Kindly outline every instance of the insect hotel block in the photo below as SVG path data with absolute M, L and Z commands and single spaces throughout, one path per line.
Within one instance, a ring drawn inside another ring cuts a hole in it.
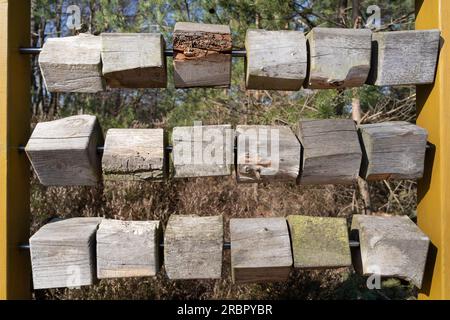
M 167 85 L 166 62 L 164 53 L 165 45 L 165 41 L 161 34 L 157 33 L 101 33 L 102 49 L 101 53 L 103 65 L 103 74 L 106 79 L 108 86 L 114 88 L 165 88 Z
M 352 265 L 346 219 L 344 218 L 303 216 L 297 215 L 292 215 L 287 218 L 290 231 L 294 261 L 294 267 L 307 269 L 318 268 L 326 268 L 347 267 Z
M 75 36 L 47 39 L 39 56 L 39 64 L 44 81 L 49 92 L 73 92 L 94 93 L 105 90 L 105 82 L 102 76 L 101 47 L 101 37 L 85 34 Z
M 176 178 L 219 176 L 224 176 L 231 175 L 234 164 L 234 131 L 230 125 L 197 126 L 187 127 L 175 127 L 172 134 L 173 142 L 173 164 Z
M 247 182 L 252 183 L 260 182 L 293 181 L 297 179 L 300 168 L 301 145 L 297 138 L 289 127 L 281 126 L 249 126 L 243 125 L 237 127 L 236 131 L 237 137 L 237 181 L 243 183 Z
M 150 180 L 162 180 L 165 176 L 166 167 L 165 158 L 165 137 L 163 129 L 109 129 L 106 136 L 102 161 L 102 166 L 105 180 L 139 180 L 143 181 Z
M 101 223 L 97 232 L 97 277 L 100 279 L 107 278 L 155 276 L 159 269 L 159 253 L 160 231 L 160 225 L 159 221 L 131 221 L 109 220 L 104 219 Z
M 247 219 L 230 219 L 230 226 L 231 248 L 231 257 L 232 277 L 234 282 L 241 283 L 269 281 L 284 281 L 288 278 L 292 264 L 292 258 L 291 247 L 288 228 L 285 218 L 251 218 Z
M 25 150 L 40 181 L 43 185 L 50 186 L 89 186 L 96 185 L 101 178 L 101 159 L 97 152 L 97 146 L 103 144 L 103 134 L 95 116 L 87 115 L 79 115 L 52 121 L 38 123 L 35 128 L 26 146 Z
M 425 156 L 427 140 L 427 131 L 413 124 L 401 121 L 361 125 L 360 124 L 359 128 L 364 150 L 364 157 L 360 175 L 367 180 L 408 179 L 417 179 L 423 176 Z
M 165 269 L 169 279 L 217 279 L 221 278 L 222 270 L 223 229 L 223 216 L 210 216 L 206 217 L 190 216 L 172 215 L 169 219 L 165 233 L 164 248 Z
M 298 136 L 302 144 L 303 148 L 302 170 L 299 179 L 299 183 L 304 185 L 313 184 L 350 184 L 357 180 L 361 166 L 362 152 L 355 124 L 353 120 L 341 119 L 332 119 L 330 120 L 306 120 L 300 121 L 299 125 Z
M 345 88 L 362 86 L 366 81 L 369 75 L 371 60 L 371 42 L 372 32 L 367 29 L 320 28 L 314 28 L 307 34 L 307 40 L 309 45 L 310 59 L 310 66 L 309 77 L 307 87 L 313 89 Z
M 440 30 L 418 30 L 413 31 L 379 32 L 373 34 L 373 40 L 372 69 L 367 83 L 381 86 L 409 85 L 434 83 L 434 81 L 440 42 Z
M 410 281 L 419 288 L 421 288 L 426 262 L 430 240 L 407 216 L 380 216 L 354 215 L 352 222 L 352 230 L 356 231 L 359 235 L 360 249 L 360 258 L 361 260 L 354 265 L 362 265 L 362 270 L 358 270 L 365 275 L 376 274 L 383 277 L 396 277 Z
M 173 38 L 174 62 L 174 82 L 176 88 L 203 87 L 229 87 L 231 80 L 231 61 L 232 39 L 230 29 L 228 25 L 205 24 L 184 22 L 177 22 L 174 27 Z
M 75 287 L 94 284 L 95 279 L 95 235 L 97 227 L 101 220 L 100 218 L 73 218 L 50 223 L 44 226 L 35 233 L 30 239 L 30 246 L 33 281 L 34 289 L 41 289 L 65 287 Z
M 246 74 L 246 89 L 269 90 L 287 90 L 289 91 L 298 90 L 303 86 L 307 71 L 307 52 L 306 39 L 303 33 L 299 31 L 284 31 L 248 30 L 246 35 L 245 44 L 247 57 Z

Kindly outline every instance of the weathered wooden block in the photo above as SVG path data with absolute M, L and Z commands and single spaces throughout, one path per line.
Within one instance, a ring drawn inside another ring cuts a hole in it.
M 407 179 L 417 179 L 423 176 L 427 138 L 427 131 L 413 124 L 401 121 L 394 121 L 384 123 L 360 125 L 359 129 L 363 146 L 363 162 L 361 170 L 361 176 L 368 180 Z
M 166 273 L 169 279 L 216 279 L 221 278 L 222 268 L 223 232 L 223 216 L 217 216 L 202 217 L 194 216 L 190 216 L 172 215 L 169 219 L 165 233 L 164 248 L 164 259 Z
M 102 161 L 102 166 L 105 180 L 161 180 L 166 176 L 165 151 L 165 138 L 163 129 L 109 129 L 106 136 Z
M 165 88 L 167 85 L 166 62 L 164 53 L 165 45 L 165 41 L 161 34 L 157 33 L 101 33 L 102 49 L 101 53 L 103 65 L 103 74 L 108 85 L 113 88 Z
M 299 31 L 290 31 L 284 30 L 280 31 L 248 30 L 246 34 L 245 44 L 247 57 L 246 78 L 246 89 L 269 90 L 298 90 L 303 86 L 307 71 L 307 52 L 306 39 L 303 33 Z
M 294 215 L 290 215 L 287 219 L 290 231 L 295 268 L 303 268 L 307 269 L 318 268 L 327 268 L 346 267 L 351 266 L 351 255 L 346 220 L 345 218 L 321 217 L 317 217 Z
M 247 219 L 230 219 L 230 226 L 231 248 L 231 265 L 233 282 L 242 283 L 268 281 L 282 281 L 287 280 L 292 266 L 292 258 L 291 247 L 288 228 L 285 218 L 249 218 Z
M 189 127 L 175 127 L 172 134 L 173 142 L 173 164 L 176 178 L 219 176 L 231 175 L 234 164 L 234 131 L 230 125 L 197 126 Z
M 362 86 L 366 81 L 370 71 L 371 55 L 371 42 L 372 32 L 368 29 L 319 28 L 317 27 L 308 32 L 307 38 L 310 52 L 310 69 L 307 87 L 314 89 L 345 88 Z
M 101 47 L 101 41 L 100 37 L 86 34 L 81 34 L 76 36 L 57 38 L 50 38 L 46 40 L 39 56 L 39 64 L 48 92 L 75 92 L 94 93 L 105 90 L 105 82 L 102 76 Z
M 159 221 L 131 221 L 109 220 L 103 219 L 97 232 L 96 238 L 97 244 L 97 277 L 100 279 L 106 278 L 155 276 L 159 270 L 159 260 L 160 225 Z
M 176 88 L 201 87 L 229 87 L 231 80 L 231 59 L 232 41 L 230 27 L 227 25 L 203 24 L 199 23 L 177 22 L 174 27 L 173 38 L 174 62 L 174 82 Z
M 97 152 L 97 145 L 103 144 L 103 134 L 95 116 L 87 115 L 80 115 L 47 122 L 42 122 L 37 124 L 25 149 L 28 156 L 41 183 L 48 186 L 78 186 L 85 185 L 89 186 L 97 184 L 101 177 L 101 159 Z
M 341 119 L 331 119 L 329 120 L 306 120 L 300 121 L 299 125 L 298 136 L 302 144 L 303 150 L 302 168 L 299 183 L 304 185 L 311 184 L 349 184 L 354 182 L 358 177 L 361 165 L 362 153 L 355 124 L 353 120 Z
M 411 85 L 416 84 L 428 84 L 434 82 L 437 61 L 440 43 L 440 30 L 413 30 L 411 31 L 381 32 L 373 33 L 372 58 L 372 68 L 367 83 L 379 86 Z
M 30 244 L 31 259 L 34 289 L 41 289 L 65 287 L 75 287 L 94 284 L 95 278 L 95 235 L 97 227 L 101 220 L 100 218 L 72 218 L 47 224 L 37 231 L 29 240 Z
M 300 169 L 301 144 L 289 127 L 281 126 L 252 126 L 242 125 L 237 127 L 236 131 L 237 135 L 237 182 L 260 182 L 283 181 L 294 181 L 297 179 Z
M 362 265 L 362 274 L 367 275 L 376 274 L 383 277 L 396 277 L 410 281 L 419 288 L 421 288 L 426 262 L 430 240 L 407 216 L 380 216 L 354 215 L 352 222 L 352 230 L 357 231 L 359 235 L 361 263 Z

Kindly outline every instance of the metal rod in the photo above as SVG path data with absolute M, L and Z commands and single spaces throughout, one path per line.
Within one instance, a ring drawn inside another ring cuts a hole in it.
M 97 152 L 100 154 L 104 152 L 104 146 L 97 146 Z M 170 153 L 173 149 L 173 146 L 171 145 L 167 145 L 165 148 L 166 151 Z M 20 152 L 24 152 L 25 150 L 25 146 L 21 145 L 19 145 L 18 150 Z
M 23 243 L 25 244 L 19 244 L 19 249 L 24 250 L 28 250 L 30 249 L 30 245 L 27 243 Z M 231 248 L 231 243 L 229 242 L 224 242 L 223 245 L 223 249 L 226 250 L 230 250 Z M 357 241 L 352 241 L 351 239 L 350 243 L 350 247 L 355 248 L 355 247 L 359 247 L 359 242 Z M 164 243 L 162 242 L 159 244 L 160 248 L 164 248 Z
M 41 53 L 42 49 L 43 48 L 33 47 L 21 47 L 23 48 L 19 48 L 20 53 L 22 54 L 26 54 L 37 55 Z M 231 51 L 231 55 L 234 57 L 245 57 L 246 55 L 246 50 L 244 49 L 237 49 Z M 167 57 L 173 57 L 173 49 L 168 49 L 164 50 L 164 55 Z

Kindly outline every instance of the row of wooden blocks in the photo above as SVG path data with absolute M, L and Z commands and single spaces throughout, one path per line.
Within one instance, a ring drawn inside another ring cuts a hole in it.
M 296 182 L 303 185 L 318 184 L 353 184 L 359 176 L 368 180 L 417 179 L 423 176 L 427 139 L 427 130 L 406 122 L 389 122 L 356 126 L 353 120 L 345 119 L 321 120 L 300 120 L 297 135 L 287 126 L 238 125 L 235 130 L 229 125 L 174 127 L 172 135 L 172 165 L 168 165 L 170 161 L 166 136 L 163 129 L 109 129 L 104 143 L 102 131 L 95 116 L 79 115 L 53 121 L 38 123 L 31 136 L 25 149 L 41 183 L 50 186 L 96 185 L 102 177 L 106 180 L 122 180 L 159 181 L 169 176 L 169 170 L 175 178 L 222 176 L 231 175 L 235 169 L 238 183 L 278 182 Z
M 222 216 L 201 217 L 197 216 L 171 215 L 164 233 L 164 255 L 160 252 L 162 233 L 159 221 L 125 221 L 96 218 L 73 218 L 47 224 L 30 238 L 30 246 L 34 288 L 39 289 L 63 287 L 74 287 L 94 284 L 96 279 L 153 276 L 157 274 L 164 260 L 165 271 L 169 279 L 218 279 L 222 277 L 224 237 Z M 287 280 L 292 267 L 304 269 L 315 269 L 349 267 L 353 264 L 356 270 L 365 275 L 375 274 L 384 277 L 397 277 L 409 281 L 421 288 L 430 240 L 407 216 L 376 216 L 354 215 L 351 228 L 352 232 L 359 234 L 360 247 L 351 254 L 346 218 L 319 217 L 292 215 L 285 218 L 243 218 L 230 220 L 231 271 L 233 282 L 238 283 L 281 281 Z
M 440 39 L 440 30 L 385 32 L 374 33 L 367 29 L 314 28 L 306 36 L 300 31 L 280 31 L 248 30 L 245 41 L 246 55 L 246 89 L 271 90 L 299 90 L 302 86 L 315 89 L 359 87 L 366 83 L 381 86 L 425 84 L 434 82 Z M 93 93 L 105 90 L 106 84 L 113 88 L 165 88 L 167 84 L 167 72 L 165 54 L 165 41 L 160 33 L 104 33 L 99 36 L 84 34 L 75 37 L 51 38 L 46 41 L 39 58 L 39 63 L 47 88 L 51 92 L 88 92 Z M 229 26 L 221 25 L 178 22 L 175 26 L 173 34 L 174 82 L 176 88 L 199 87 L 229 87 L 231 82 L 232 38 Z

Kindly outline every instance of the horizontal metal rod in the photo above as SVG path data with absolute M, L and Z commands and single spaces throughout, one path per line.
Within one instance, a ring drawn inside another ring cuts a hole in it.
M 173 146 L 171 145 L 167 145 L 165 148 L 166 151 L 168 152 L 172 152 L 173 148 Z M 98 146 L 97 148 L 97 152 L 99 153 L 103 153 L 104 151 L 104 146 Z M 20 152 L 24 152 L 25 150 L 25 146 L 21 145 L 18 147 L 18 151 Z
M 37 55 L 41 53 L 42 49 L 43 48 L 33 47 L 23 47 L 19 49 L 20 53 L 25 54 Z M 244 49 L 237 49 L 231 51 L 231 55 L 234 57 L 245 57 L 246 55 L 246 50 Z M 173 49 L 168 49 L 164 50 L 164 53 L 166 57 L 173 57 Z
M 352 248 L 356 248 L 360 245 L 358 241 L 350 240 L 349 242 L 349 246 Z M 19 247 L 19 249 L 24 250 L 28 250 L 30 249 L 30 245 L 28 244 L 20 244 Z M 229 242 L 224 242 L 223 245 L 223 249 L 228 250 L 232 249 L 231 248 L 231 243 Z M 164 248 L 164 243 L 160 243 L 159 247 Z

